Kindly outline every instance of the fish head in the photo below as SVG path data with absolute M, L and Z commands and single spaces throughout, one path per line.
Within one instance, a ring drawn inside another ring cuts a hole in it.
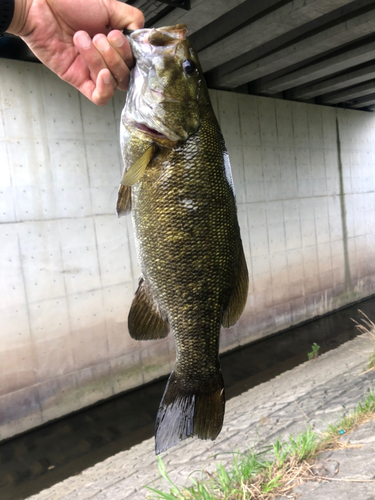
M 176 142 L 185 141 L 198 130 L 201 122 L 201 109 L 202 103 L 205 99 L 202 90 L 203 74 L 196 54 L 187 38 L 187 29 L 185 25 L 178 25 L 171 27 L 136 30 L 128 37 L 136 63 L 131 75 L 130 84 L 123 116 L 123 122 L 132 127 L 137 129 L 139 133 L 151 136 L 153 140 L 165 146 L 173 146 Z

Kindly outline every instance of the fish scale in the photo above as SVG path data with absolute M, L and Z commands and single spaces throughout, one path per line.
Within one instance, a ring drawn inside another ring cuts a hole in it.
M 127 213 L 131 208 L 139 261 L 142 274 L 129 314 L 128 327 L 132 337 L 139 340 L 163 338 L 172 330 L 176 346 L 176 363 L 163 396 L 156 421 L 156 453 L 162 452 L 186 438 L 195 435 L 202 439 L 215 439 L 222 427 L 225 406 L 224 387 L 219 360 L 220 326 L 230 327 L 235 323 L 243 310 L 247 298 L 248 277 L 237 218 L 236 204 L 225 143 L 211 105 L 197 57 L 186 38 L 183 25 L 172 27 L 136 31 L 129 38 L 139 70 L 135 70 L 122 118 L 125 171 L 119 192 L 118 214 Z M 144 90 L 153 86 L 158 88 L 157 95 Z M 165 92 L 165 101 L 160 97 L 162 85 Z M 184 73 L 184 67 L 189 69 L 189 74 Z

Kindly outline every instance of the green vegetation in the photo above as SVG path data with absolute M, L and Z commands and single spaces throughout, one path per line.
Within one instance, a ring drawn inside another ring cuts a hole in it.
M 360 310 L 357 310 L 362 314 L 363 318 L 361 318 L 361 324 L 355 320 L 353 320 L 356 325 L 356 327 L 361 333 L 365 334 L 371 338 L 375 343 L 375 326 L 374 322 L 369 319 L 367 315 Z M 369 370 L 375 369 L 375 349 L 370 357 L 369 362 L 367 368 Z
M 370 359 L 368 365 L 368 369 L 375 369 L 375 350 L 370 357 Z
M 318 355 L 320 347 L 317 343 L 313 343 L 312 346 L 312 351 L 308 353 L 308 359 L 310 360 L 319 358 L 318 357 Z
M 311 428 L 296 436 L 291 435 L 287 441 L 276 440 L 274 444 L 259 451 L 253 449 L 245 453 L 233 453 L 233 464 L 229 470 L 219 464 L 215 473 L 205 472 L 206 478 L 201 481 L 191 479 L 192 485 L 188 487 L 179 487 L 169 478 L 165 465 L 159 456 L 158 464 L 161 477 L 169 483 L 170 490 L 168 494 L 155 488 L 146 487 L 154 493 L 148 498 L 171 500 L 268 500 L 276 496 L 289 494 L 295 486 L 313 477 L 311 467 L 318 453 L 326 450 L 347 446 L 339 442 L 340 435 L 349 432 L 359 425 L 375 417 L 375 391 L 370 391 L 363 403 L 359 403 L 355 409 L 348 415 L 344 417 L 335 425 L 330 425 L 324 435 L 319 435 Z
M 360 425 L 371 419 L 375 418 L 375 391 L 371 390 L 368 394 L 363 403 L 359 402 L 357 406 L 347 415 L 342 417 L 340 421 L 336 424 L 330 424 L 326 432 L 321 439 L 317 452 L 321 452 L 330 449 L 334 449 L 339 447 L 339 439 L 341 434 L 350 432 Z

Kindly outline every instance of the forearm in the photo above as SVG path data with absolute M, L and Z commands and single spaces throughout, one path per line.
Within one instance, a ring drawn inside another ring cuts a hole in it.
M 14 18 L 14 14 L 15 8 L 14 0 L 0 0 L 0 36 L 4 34 L 9 28 L 13 18 Z

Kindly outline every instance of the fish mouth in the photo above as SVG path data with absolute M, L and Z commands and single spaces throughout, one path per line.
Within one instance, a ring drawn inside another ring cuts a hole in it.
M 135 122 L 134 125 L 137 129 L 150 135 L 155 137 L 159 139 L 168 139 L 165 135 L 156 130 L 149 127 L 143 124 Z

